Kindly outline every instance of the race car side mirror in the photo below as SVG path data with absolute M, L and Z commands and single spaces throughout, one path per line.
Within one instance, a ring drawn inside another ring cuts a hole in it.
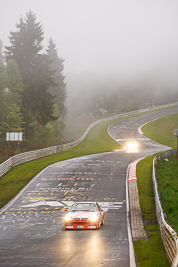
M 103 211 L 103 209 L 100 209 L 100 211 Z

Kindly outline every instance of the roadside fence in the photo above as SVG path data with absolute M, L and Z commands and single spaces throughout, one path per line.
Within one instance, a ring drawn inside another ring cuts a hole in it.
M 152 173 L 153 184 L 155 196 L 155 202 L 156 208 L 157 220 L 159 224 L 162 238 L 163 242 L 169 261 L 170 262 L 172 267 L 178 267 L 178 237 L 176 231 L 167 223 L 165 219 L 164 212 L 161 206 L 161 202 L 160 195 L 158 189 L 158 185 L 156 175 L 156 167 L 158 160 L 162 159 L 163 160 L 167 160 L 174 154 L 176 154 L 177 150 L 178 149 L 174 149 L 166 152 L 154 158 L 153 163 L 153 175 Z

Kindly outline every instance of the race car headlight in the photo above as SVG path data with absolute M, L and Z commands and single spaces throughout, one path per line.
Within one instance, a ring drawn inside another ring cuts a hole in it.
M 137 142 L 133 140 L 132 142 L 132 140 L 128 142 L 127 143 L 126 145 L 128 149 L 137 149 L 138 147 L 138 143 Z
M 64 219 L 67 223 L 68 222 L 72 220 L 72 217 L 68 214 L 67 214 Z
M 90 221 L 94 223 L 95 222 L 98 220 L 98 216 L 97 215 L 93 215 L 90 217 Z

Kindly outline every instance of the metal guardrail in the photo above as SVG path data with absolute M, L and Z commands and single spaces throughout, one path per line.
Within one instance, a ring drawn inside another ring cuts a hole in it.
M 166 152 L 154 158 L 153 163 L 153 175 L 152 173 L 153 184 L 155 196 L 156 212 L 157 216 L 157 220 L 159 224 L 162 238 L 163 242 L 167 255 L 172 267 L 178 267 L 178 237 L 174 229 L 169 226 L 164 217 L 164 213 L 161 206 L 160 197 L 157 185 L 156 170 L 156 166 L 159 159 L 165 159 L 169 158 L 174 154 L 176 154 L 177 149 L 173 149 Z
M 117 119 L 131 115 L 142 113 L 147 111 L 165 108 L 178 105 L 178 102 L 169 104 L 165 105 L 162 105 L 152 108 L 143 109 L 129 112 L 120 114 L 101 119 L 94 122 L 90 125 L 82 136 L 78 139 L 72 142 L 63 145 L 59 145 L 42 149 L 27 152 L 16 155 L 10 158 L 1 164 L 0 165 L 0 177 L 8 171 L 13 167 L 29 161 L 38 159 L 44 157 L 49 156 L 56 153 L 67 150 L 73 147 L 74 147 L 84 140 L 84 139 L 92 128 L 98 124 L 108 121 L 112 120 Z

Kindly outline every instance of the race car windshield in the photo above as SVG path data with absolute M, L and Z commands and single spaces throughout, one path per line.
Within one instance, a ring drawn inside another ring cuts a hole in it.
M 71 211 L 97 211 L 97 208 L 95 204 L 87 204 L 89 203 L 85 204 L 86 203 L 82 204 L 84 203 L 80 204 L 82 203 L 78 203 L 74 204 L 71 208 Z

